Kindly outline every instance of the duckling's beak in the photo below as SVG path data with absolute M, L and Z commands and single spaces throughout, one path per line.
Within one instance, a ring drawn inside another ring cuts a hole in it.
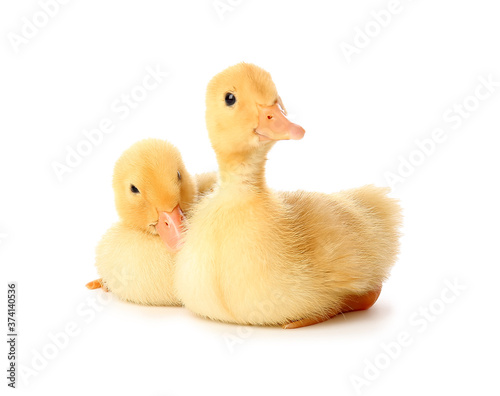
M 303 138 L 305 131 L 302 127 L 289 121 L 278 104 L 277 102 L 274 106 L 264 106 L 258 105 L 259 113 L 259 121 L 258 126 L 255 131 L 258 136 L 260 141 L 277 140 L 299 140 Z
M 160 237 L 166 245 L 168 250 L 173 253 L 178 251 L 181 247 L 183 243 L 182 237 L 182 233 L 184 229 L 182 222 L 184 217 L 179 205 L 178 205 L 170 212 L 159 212 L 159 218 L 157 226 L 156 224 L 156 229 Z

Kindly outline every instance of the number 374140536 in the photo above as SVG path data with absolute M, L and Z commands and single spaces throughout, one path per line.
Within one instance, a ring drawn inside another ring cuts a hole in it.
M 8 285 L 8 290 L 7 294 L 8 302 L 7 300 L 8 306 L 8 314 L 7 321 L 8 331 L 11 333 L 15 333 L 16 327 L 16 283 L 12 283 Z

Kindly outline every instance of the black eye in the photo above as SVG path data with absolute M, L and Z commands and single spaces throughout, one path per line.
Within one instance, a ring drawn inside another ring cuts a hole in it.
M 181 175 L 180 171 L 177 171 L 177 175 L 179 182 L 181 179 Z
M 236 100 L 236 98 L 232 93 L 228 92 L 225 96 L 225 102 L 227 106 L 231 106 L 235 104 Z
M 140 193 L 139 189 L 137 189 L 137 187 L 133 185 L 131 185 L 130 189 L 132 193 L 136 194 Z

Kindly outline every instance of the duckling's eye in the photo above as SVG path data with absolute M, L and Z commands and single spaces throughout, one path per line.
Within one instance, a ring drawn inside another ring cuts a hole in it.
M 181 181 L 181 175 L 180 171 L 177 171 L 177 175 L 178 181 Z
M 130 189 L 132 193 L 137 194 L 141 192 L 139 190 L 136 186 L 132 185 L 131 185 Z
M 236 98 L 232 93 L 228 92 L 225 96 L 225 102 L 227 106 L 231 106 L 235 104 L 236 100 Z

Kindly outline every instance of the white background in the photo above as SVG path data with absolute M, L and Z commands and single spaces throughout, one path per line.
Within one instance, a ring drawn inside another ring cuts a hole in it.
M 45 20 L 36 1 L 1 2 L 0 17 L 3 39 L 0 45 L 0 189 L 0 256 L 4 299 L 8 281 L 18 282 L 18 363 L 32 371 L 18 374 L 18 394 L 29 395 L 69 394 L 172 395 L 215 394 L 219 395 L 288 394 L 356 395 L 353 374 L 368 381 L 360 389 L 365 395 L 492 394 L 498 391 L 499 328 L 497 294 L 499 272 L 499 181 L 500 86 L 486 100 L 471 99 L 482 78 L 500 82 L 500 9 L 494 0 L 458 1 L 402 0 L 388 23 L 377 32 L 372 11 L 388 10 L 388 1 L 232 1 L 233 6 L 220 17 L 210 1 L 72 1 Z M 387 185 L 386 172 L 397 174 L 401 161 L 410 159 L 422 163 L 395 185 L 392 195 L 401 199 L 405 217 L 401 255 L 376 305 L 367 312 L 349 314 L 312 327 L 289 331 L 273 328 L 245 328 L 200 319 L 181 308 L 155 308 L 132 305 L 84 288 L 85 283 L 97 277 L 93 263 L 95 246 L 106 229 L 116 220 L 111 185 L 112 166 L 123 150 L 144 137 L 166 138 L 177 145 L 192 173 L 217 169 L 204 126 L 204 95 L 207 82 L 216 73 L 239 61 L 253 62 L 270 71 L 292 118 L 306 129 L 306 137 L 300 142 L 279 142 L 271 152 L 267 168 L 269 186 L 279 189 L 301 189 L 330 192 L 371 183 Z M 65 163 L 66 152 L 84 140 L 83 130 L 95 128 L 105 118 L 111 119 L 116 128 L 60 181 L 53 169 L 53 162 Z M 123 121 L 111 105 L 142 83 L 148 67 L 170 72 Z M 442 128 L 446 138 L 428 156 L 420 157 L 415 139 L 428 139 L 436 128 Z M 11 41 L 35 15 L 43 25 L 34 36 L 16 47 Z M 351 44 L 365 27 L 373 35 L 348 61 L 340 45 Z M 465 101 L 474 110 L 455 122 L 446 122 L 442 115 Z M 466 288 L 455 295 L 447 290 L 446 282 L 457 282 Z M 411 337 L 411 345 L 394 347 L 401 334 Z M 418 307 L 430 309 L 432 317 L 423 320 Z M 393 345 L 393 356 L 384 355 L 383 345 Z M 76 336 L 61 336 L 69 324 Z M 0 367 L 7 367 L 6 347 Z M 6 303 L 2 303 L 2 319 L 5 324 Z

